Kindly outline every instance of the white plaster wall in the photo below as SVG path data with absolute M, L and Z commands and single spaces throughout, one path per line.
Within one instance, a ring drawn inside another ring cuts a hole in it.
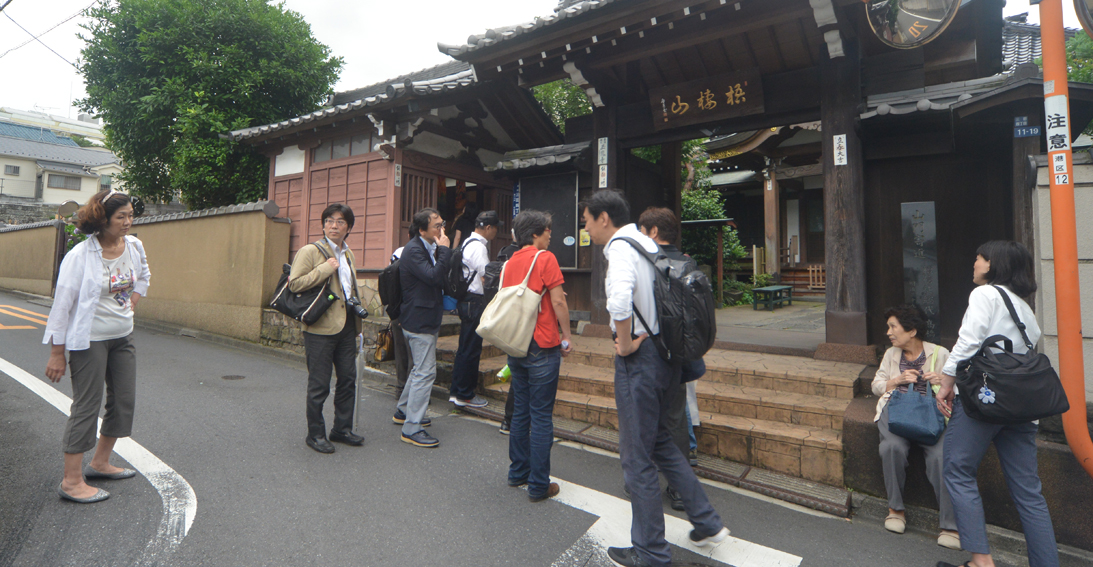
M 1054 255 L 1051 228 L 1050 190 L 1048 186 L 1048 168 L 1041 167 L 1038 172 L 1037 186 L 1034 199 L 1035 237 L 1036 245 L 1033 253 L 1037 262 L 1038 289 L 1036 301 L 1038 319 L 1043 332 L 1043 350 L 1058 369 L 1057 309 L 1072 309 L 1076 306 L 1056 306 Z M 1087 401 L 1093 401 L 1093 164 L 1074 165 L 1075 195 L 1075 210 L 1077 224 L 1081 313 L 1086 393 Z
M 82 205 L 89 201 L 92 196 L 98 192 L 99 184 L 99 177 L 81 177 L 81 190 L 77 190 L 61 189 L 48 187 L 48 178 L 43 178 L 43 202 L 50 204 L 60 204 L 67 200 L 74 200 Z M 43 172 L 43 176 L 48 176 L 50 172 Z
M 298 146 L 292 145 L 284 148 L 283 152 L 275 157 L 275 169 L 274 176 L 282 176 L 302 173 L 305 168 L 305 161 L 306 151 L 300 150 Z
M 0 156 L 0 179 L 4 179 L 3 194 L 13 196 L 33 198 L 35 194 L 35 186 L 37 165 L 35 160 L 26 160 L 8 156 Z M 5 165 L 16 166 L 20 168 L 19 176 L 3 175 Z

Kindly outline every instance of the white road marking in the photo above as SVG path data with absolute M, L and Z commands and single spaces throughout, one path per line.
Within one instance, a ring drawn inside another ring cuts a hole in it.
M 601 554 L 610 546 L 630 547 L 631 543 L 630 532 L 632 515 L 630 502 L 589 488 L 552 477 L 552 481 L 559 484 L 560 492 L 553 500 L 600 517 L 577 543 L 564 553 L 551 567 L 561 567 L 573 565 L 584 565 L 590 553 Z M 668 542 L 698 554 L 735 567 L 799 567 L 803 558 L 730 536 L 719 544 L 704 548 L 695 547 L 690 541 L 689 536 L 692 526 L 688 521 L 669 515 L 665 515 L 665 537 Z
M 187 534 L 196 515 L 197 503 L 196 494 L 185 479 L 153 454 L 130 438 L 122 438 L 116 443 L 114 451 L 123 458 L 147 479 L 158 492 L 162 500 L 164 513 L 156 534 L 146 545 L 137 565 L 152 565 L 161 564 L 166 555 L 173 552 Z M 0 371 L 4 372 L 68 416 L 70 412 L 72 401 L 69 397 L 12 363 L 0 358 Z M 103 424 L 100 417 L 99 428 Z

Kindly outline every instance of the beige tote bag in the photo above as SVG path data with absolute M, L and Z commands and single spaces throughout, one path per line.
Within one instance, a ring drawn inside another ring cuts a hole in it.
M 477 333 L 486 341 L 496 346 L 509 355 L 518 358 L 526 357 L 533 337 L 542 297 L 542 293 L 536 293 L 528 288 L 528 282 L 538 256 L 544 251 L 540 250 L 536 254 L 522 283 L 518 285 L 501 288 L 483 311 Z M 504 283 L 504 271 L 507 267 L 507 262 L 501 272 L 500 281 Z

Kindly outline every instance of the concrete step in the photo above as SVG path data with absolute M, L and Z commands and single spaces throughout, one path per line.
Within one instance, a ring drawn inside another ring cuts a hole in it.
M 744 464 L 756 466 L 797 477 L 840 487 L 843 481 L 841 432 L 837 430 L 705 411 L 700 411 L 701 426 L 696 429 L 700 452 Z M 555 405 L 555 416 L 618 430 L 618 418 L 614 398 L 559 389 Z M 503 401 L 509 389 L 509 383 L 496 383 L 486 388 L 487 395 Z
M 798 394 L 848 400 L 854 397 L 857 378 L 863 369 L 864 365 L 810 359 L 802 357 L 713 349 L 704 358 L 708 371 L 701 381 Z M 574 337 L 574 351 L 564 360 L 568 363 L 614 370 L 614 353 L 613 340 L 587 337 Z M 458 337 L 441 337 L 438 343 L 438 361 L 452 361 L 458 345 Z M 481 369 L 486 380 L 483 385 L 493 384 L 485 375 L 487 359 L 493 365 L 500 361 L 499 369 L 508 363 L 498 349 L 489 345 L 484 348 Z

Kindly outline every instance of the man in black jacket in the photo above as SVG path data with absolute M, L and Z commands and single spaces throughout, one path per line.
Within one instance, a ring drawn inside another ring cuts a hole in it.
M 445 223 L 436 209 L 426 208 L 417 212 L 413 217 L 410 228 L 411 240 L 405 245 L 400 259 L 399 272 L 402 291 L 402 305 L 399 319 L 410 351 L 412 366 L 406 385 L 399 399 L 393 421 L 402 425 L 402 441 L 421 447 L 436 447 L 440 442 L 422 429 L 429 423 L 426 413 L 436 373 L 436 346 L 443 313 L 443 285 L 451 257 L 448 238 L 443 233 Z

